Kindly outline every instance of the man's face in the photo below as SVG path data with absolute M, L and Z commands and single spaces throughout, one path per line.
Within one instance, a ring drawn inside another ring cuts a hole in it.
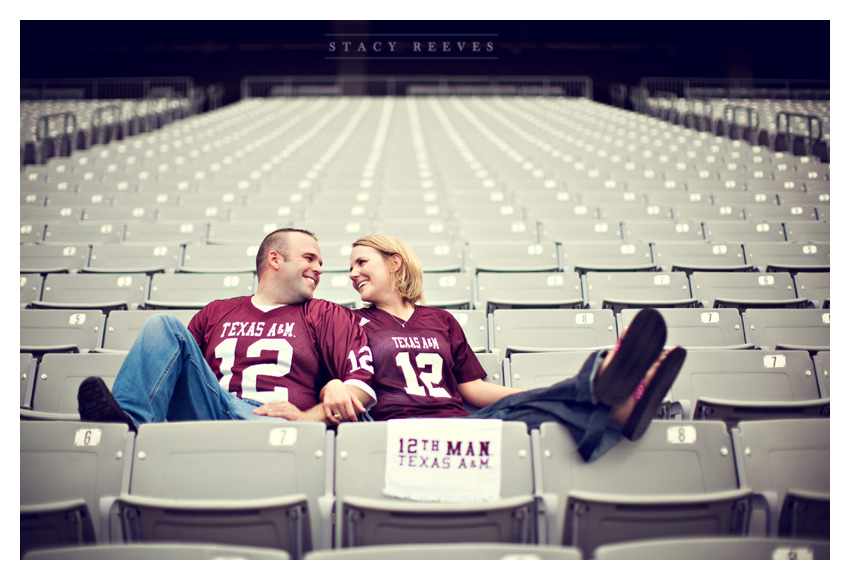
M 279 270 L 278 280 L 280 284 L 284 286 L 291 295 L 290 303 L 302 303 L 312 298 L 314 291 L 318 284 L 322 270 L 322 257 L 317 241 L 311 236 L 298 232 L 290 232 L 288 240 L 288 253 Z

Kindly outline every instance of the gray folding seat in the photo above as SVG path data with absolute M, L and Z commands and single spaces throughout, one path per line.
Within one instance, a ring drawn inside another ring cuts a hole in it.
M 722 349 L 739 348 L 753 348 L 752 344 L 748 345 L 742 325 L 741 314 L 735 308 L 708 309 L 686 308 L 659 308 L 658 311 L 663 317 L 667 327 L 666 347 L 682 346 L 690 349 L 697 348 L 718 348 Z M 639 311 L 638 309 L 623 309 L 617 317 L 620 337 Z
M 762 273 L 756 272 L 697 272 L 690 275 L 691 289 L 694 297 L 706 308 L 723 308 L 732 307 L 741 310 L 748 308 L 805 308 L 809 302 L 805 299 L 797 297 L 791 275 L 787 272 Z
M 593 198 L 585 202 L 569 202 L 539 203 L 528 206 L 528 217 L 531 219 L 541 220 L 547 218 L 560 222 L 577 222 L 586 224 L 599 221 L 599 210 Z M 643 204 L 634 203 L 624 204 L 624 205 L 644 207 Z M 617 215 L 611 219 L 605 221 L 617 221 Z
M 21 274 L 20 279 L 20 305 L 23 308 L 35 301 L 40 300 L 41 296 L 43 281 L 43 277 L 39 274 Z
M 743 192 L 715 191 L 710 194 L 714 205 L 719 207 L 732 205 L 749 204 L 757 205 L 761 204 L 774 205 L 778 205 L 779 202 L 777 193 L 769 191 L 753 191 Z
M 546 242 L 531 244 L 518 243 L 516 244 L 476 242 L 470 242 L 467 249 L 469 269 L 475 272 L 551 272 L 560 270 L 560 261 L 558 247 L 554 242 Z
M 337 273 L 329 272 L 321 276 L 319 284 L 314 292 L 314 298 L 327 300 L 349 308 L 358 308 L 363 305 L 358 293 L 354 290 L 352 282 L 347 273 Z
M 488 382 L 500 385 L 504 384 L 502 361 L 498 353 L 492 352 L 477 352 L 476 357 L 478 361 L 482 366 L 487 375 L 484 380 Z M 475 407 L 467 403 L 463 403 L 465 407 L 474 409 Z
M 431 203 L 419 201 L 421 202 L 411 202 L 403 204 L 377 204 L 376 219 L 383 221 L 392 222 L 420 221 L 424 220 L 445 221 L 449 219 L 451 212 L 448 206 L 447 202 L 435 202 Z
M 330 242 L 321 244 L 322 259 L 323 261 L 322 266 L 323 272 L 331 273 L 332 272 L 341 272 L 348 273 L 350 270 L 350 256 L 352 248 L 351 244 L 354 240 L 350 242 Z M 254 245 L 254 253 L 255 257 L 258 246 Z
M 450 544 L 407 544 L 350 548 L 343 550 L 317 550 L 306 555 L 305 560 L 331 561 L 336 560 L 485 560 L 579 560 L 583 557 L 578 549 L 565 547 L 498 543 L 452 543 Z
M 306 224 L 317 220 L 336 220 L 343 221 L 347 220 L 360 221 L 371 221 L 377 218 L 377 213 L 376 209 L 367 204 L 355 204 L 340 206 L 306 206 L 303 211 L 303 218 Z
M 425 303 L 430 306 L 451 309 L 467 309 L 472 307 L 473 299 L 473 276 L 468 273 L 448 273 L 426 272 L 423 276 L 423 288 Z
M 509 220 L 490 220 L 481 218 L 477 220 L 467 219 L 457 220 L 457 237 L 459 241 L 471 242 L 475 241 L 490 242 L 522 243 L 533 244 L 538 242 L 539 238 L 536 220 L 525 220 L 521 219 Z
M 265 236 L 278 229 L 292 226 L 292 222 L 287 219 L 279 219 L 269 216 L 256 221 L 222 221 L 210 223 L 207 238 L 208 244 L 260 244 Z
M 534 457 L 540 464 L 538 492 L 545 507 L 547 530 L 547 544 L 575 546 L 588 556 L 601 545 L 655 538 L 699 536 L 740 536 L 746 534 L 752 498 L 751 490 L 738 486 L 732 442 L 723 422 L 683 422 L 653 421 L 642 438 L 635 442 L 624 440 L 595 461 L 587 463 L 579 455 L 576 443 L 565 426 L 555 423 L 543 423 L 534 442 Z
M 435 243 L 444 244 L 455 243 L 457 236 L 457 224 L 450 221 L 423 220 L 417 221 L 390 221 L 378 220 L 374 228 L 375 233 L 397 237 L 409 245 L 423 243 Z M 353 236 L 350 241 L 352 242 L 360 236 Z
M 106 320 L 103 338 L 103 351 L 128 351 L 132 346 L 146 320 L 152 316 L 161 313 L 156 310 L 134 310 L 128 311 L 117 310 L 110 312 Z M 168 314 L 176 316 L 184 326 L 188 326 L 191 319 L 199 310 L 191 309 L 181 310 L 175 309 L 169 311 Z
M 77 392 L 82 381 L 89 376 L 100 376 L 110 389 L 125 358 L 126 354 L 86 353 L 47 353 L 41 358 L 33 392 L 31 412 L 21 411 L 21 418 L 75 420 L 80 419 L 77 409 Z
M 424 272 L 460 272 L 465 268 L 466 260 L 464 246 L 458 243 L 450 243 L 437 241 L 429 242 L 416 242 L 408 243 L 402 238 L 416 255 L 422 266 Z M 348 244 L 346 256 L 350 255 L 351 244 Z
M 589 356 L 597 349 L 591 348 L 579 350 L 568 350 L 553 352 L 513 352 L 509 359 L 505 360 L 504 376 L 506 385 L 518 390 L 525 390 L 548 387 L 568 378 L 576 376 Z
M 730 538 L 714 537 L 700 538 L 671 538 L 620 543 L 600 546 L 593 552 L 593 559 L 598 560 L 796 560 L 830 560 L 830 542 L 823 540 L 806 539 L 739 537 Z
M 742 204 L 728 204 L 718 205 L 696 204 L 689 204 L 677 206 L 673 209 L 673 218 L 679 221 L 743 221 L 747 219 L 746 206 Z
M 178 244 L 135 243 L 128 242 L 119 244 L 92 244 L 89 261 L 83 271 L 87 273 L 142 273 L 151 274 L 157 272 L 173 272 L 179 267 L 183 256 L 183 246 Z
M 183 205 L 169 205 L 156 207 L 154 218 L 159 222 L 168 222 L 225 221 L 231 218 L 231 214 L 229 206 L 220 204 L 210 205 L 194 203 Z
M 102 222 L 123 223 L 152 220 L 156 214 L 154 208 L 142 206 L 135 206 L 128 204 L 111 206 L 101 205 L 96 205 L 84 206 L 82 219 L 88 222 Z
M 124 240 L 125 226 L 123 222 L 108 222 L 104 223 L 84 222 L 79 223 L 65 222 L 49 222 L 44 233 L 43 242 L 59 243 L 68 245 L 82 243 L 109 243 L 120 242 Z
M 20 206 L 20 220 L 23 222 L 48 222 L 79 223 L 83 215 L 83 205 L 61 206 L 45 206 L 25 204 Z
M 34 550 L 24 556 L 23 560 L 194 560 L 291 560 L 290 556 L 286 551 L 273 549 L 217 544 L 168 542 L 162 543 L 115 544 Z
M 660 241 L 679 242 L 704 241 L 702 225 L 697 221 L 674 221 L 654 222 L 629 220 L 622 224 L 624 239 L 633 242 L 653 242 Z
M 20 244 L 41 242 L 43 240 L 47 225 L 45 222 L 20 222 Z
M 743 350 L 693 350 L 688 352 L 686 360 L 671 389 L 669 409 L 665 413 L 667 417 L 700 420 L 723 420 L 730 424 L 749 419 L 829 417 L 829 400 L 821 399 L 812 362 L 806 351 Z
M 126 224 L 124 240 L 128 242 L 171 244 L 205 243 L 209 220 L 200 219 L 196 221 L 174 222 L 130 222 Z
M 20 421 L 20 546 L 21 556 L 34 549 L 111 542 L 116 538 L 111 509 L 113 501 L 128 486 L 130 461 L 133 450 L 133 436 L 126 425 L 115 423 L 85 423 L 73 421 Z
M 121 495 L 116 501 L 126 542 L 198 542 L 240 545 L 285 550 L 295 559 L 314 548 L 329 548 L 331 544 L 330 517 L 332 486 L 333 437 L 322 423 L 273 421 L 193 421 L 143 424 L 136 437 L 129 492 Z
M 822 398 L 830 398 L 830 351 L 821 351 L 812 356 L 812 358 L 818 380 L 819 390 Z
M 683 272 L 588 272 L 585 276 L 585 297 L 589 308 L 612 308 L 615 314 L 624 308 L 650 307 L 655 308 L 676 308 L 696 306 L 696 300 L 692 298 L 687 275 Z
M 314 233 L 321 247 L 326 244 L 333 243 L 346 243 L 350 244 L 361 237 L 377 234 L 372 220 L 359 219 L 344 220 L 340 219 L 334 220 L 327 218 L 317 217 L 312 219 L 305 220 L 300 223 L 294 222 L 293 227 L 306 229 Z
M 451 204 L 451 217 L 461 222 L 469 220 L 482 221 L 492 221 L 495 223 L 512 223 L 516 221 L 527 219 L 526 213 L 523 207 L 519 205 L 504 203 L 488 203 L 474 202 L 466 204 L 454 200 Z
M 24 309 L 20 311 L 20 351 L 38 355 L 50 352 L 83 352 L 101 347 L 103 338 L 103 332 L 106 316 L 101 310 L 81 310 L 73 311 L 53 309 L 37 310 Z
M 25 273 L 74 272 L 88 265 L 89 255 L 89 245 L 82 245 L 28 244 L 21 244 L 21 272 Z
M 805 242 L 807 243 L 791 242 L 780 243 L 776 242 L 748 242 L 743 245 L 747 262 L 762 272 L 778 272 L 787 271 L 793 274 L 799 272 L 828 272 L 830 264 L 830 242 L 822 243 Z
M 574 349 L 594 349 L 612 346 L 616 343 L 617 335 L 614 313 L 610 310 L 558 309 L 513 310 L 509 309 L 497 309 L 493 314 L 493 326 L 491 348 L 506 358 L 515 352 L 539 352 Z
M 653 261 L 664 271 L 683 271 L 689 274 L 695 271 L 752 271 L 753 267 L 746 264 L 741 244 L 718 242 L 680 242 L 676 243 L 668 241 L 666 242 L 656 242 L 652 243 Z
M 614 220 L 606 222 L 593 220 L 556 220 L 545 214 L 540 217 L 539 228 L 541 232 L 541 239 L 552 241 L 562 244 L 567 244 L 579 242 L 588 242 L 621 241 L 623 238 L 619 222 Z
M 751 530 L 752 535 L 778 536 L 793 541 L 811 538 L 829 540 L 830 533 L 830 419 L 783 419 L 767 421 L 743 421 L 732 432 L 732 437 L 743 453 L 739 458 L 741 483 L 751 488 L 764 501 L 756 503 Z
M 389 422 L 344 423 L 338 427 L 336 440 L 335 505 L 336 530 L 335 548 L 343 548 L 391 544 L 492 542 L 534 544 L 535 530 L 531 445 L 526 425 L 522 422 L 506 421 L 497 423 L 502 427 L 498 499 L 488 501 L 444 502 L 414 501 L 384 495 L 387 457 L 395 458 L 399 448 L 394 444 L 387 444 Z M 441 425 L 471 421 L 467 419 L 438 419 L 429 421 L 428 429 L 439 437 Z M 488 452 L 478 445 L 478 455 L 462 461 L 479 460 Z M 451 452 L 441 448 L 443 455 Z
M 95 273 L 85 274 L 48 274 L 45 278 L 41 300 L 32 302 L 32 306 L 40 308 L 87 309 L 99 308 L 104 310 L 137 308 L 144 303 L 148 292 L 149 279 L 145 274 L 133 273 L 107 274 Z
M 814 205 L 777 205 L 779 206 L 760 204 L 752 204 L 746 206 L 747 218 L 750 221 L 780 221 L 785 222 L 802 220 L 815 221 L 819 220 L 817 211 Z
M 603 242 L 595 243 L 585 242 L 564 244 L 562 248 L 564 270 L 568 272 L 576 271 L 582 274 L 591 271 L 619 272 L 628 271 L 657 271 L 657 265 L 653 263 L 651 249 L 648 242 L 622 241 L 624 242 Z
M 612 205 L 601 205 L 597 206 L 599 219 L 605 221 L 640 221 L 644 220 L 655 221 L 662 221 L 675 219 L 674 208 L 670 205 L 663 205 L 652 203 L 645 204 L 627 203 Z
M 784 191 L 777 194 L 779 205 L 808 205 L 813 204 L 818 205 L 830 202 L 829 192 L 818 194 L 814 193 L 794 192 L 786 192 Z
M 482 353 L 488 351 L 488 341 L 489 337 L 487 312 L 480 310 L 461 310 L 447 309 L 455 318 L 463 330 L 467 341 L 475 353 Z
M 482 272 L 477 275 L 477 293 L 475 305 L 477 309 L 485 310 L 489 313 L 496 309 L 561 308 L 581 308 L 583 303 L 580 278 L 576 272 Z
M 671 206 L 689 206 L 694 204 L 699 205 L 711 205 L 713 202 L 713 193 L 703 192 L 699 190 L 693 191 L 649 190 L 645 195 L 647 204 L 661 204 Z
M 830 222 L 818 221 L 819 222 L 801 221 L 788 221 L 785 225 L 787 239 L 791 242 L 797 242 L 830 243 Z
M 784 242 L 786 238 L 785 229 L 782 222 L 756 220 L 744 222 L 728 222 L 711 220 L 703 222 L 703 227 L 705 234 L 705 239 L 714 242 L 736 242 L 740 243 L 755 242 Z
M 20 408 L 30 408 L 34 386 L 35 375 L 37 367 L 37 361 L 31 353 L 26 353 L 20 352 Z
M 181 273 L 156 273 L 151 277 L 150 288 L 150 298 L 144 301 L 146 308 L 183 309 L 200 309 L 213 300 L 254 294 L 256 287 L 255 275 L 250 273 L 199 273 L 195 274 Z
M 182 263 L 178 268 L 178 272 L 189 273 L 252 273 L 256 271 L 256 257 L 261 239 L 251 245 L 197 244 L 190 244 L 185 246 Z
M 821 309 L 752 309 L 743 312 L 742 318 L 747 341 L 762 349 L 771 350 L 777 349 L 782 350 L 790 349 L 814 352 L 822 350 L 830 350 L 830 311 Z

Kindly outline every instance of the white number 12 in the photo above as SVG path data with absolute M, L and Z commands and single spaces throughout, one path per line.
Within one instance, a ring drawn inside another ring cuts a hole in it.
M 416 365 L 423 371 L 418 375 L 425 387 L 420 384 L 415 371 L 411 363 L 409 352 L 399 352 L 396 357 L 396 363 L 401 369 L 404 376 L 406 385 L 405 389 L 408 394 L 418 396 L 429 396 L 450 398 L 448 391 L 444 388 L 436 386 L 442 381 L 442 365 L 443 361 L 438 353 L 421 353 L 416 356 Z

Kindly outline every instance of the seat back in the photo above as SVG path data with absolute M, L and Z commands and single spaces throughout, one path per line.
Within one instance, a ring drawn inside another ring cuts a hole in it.
M 565 426 L 555 423 L 544 423 L 539 429 L 539 441 L 535 441 L 535 459 L 540 461 L 541 484 L 539 488 L 546 508 L 548 528 L 548 543 L 577 546 L 585 554 L 591 554 L 599 545 L 642 539 L 679 536 L 712 535 L 725 536 L 746 534 L 751 492 L 739 488 L 731 439 L 722 422 L 680 422 L 654 421 L 639 442 L 623 441 L 602 456 L 588 463 L 579 455 L 576 443 Z
M 102 343 L 104 326 L 106 317 L 101 310 L 20 310 L 20 347 L 22 352 L 42 353 L 53 351 L 85 351 L 100 347 Z
M 320 550 L 309 553 L 305 559 L 326 561 L 331 560 L 581 560 L 581 553 L 577 549 L 568 547 L 494 543 L 455 543 L 451 544 L 415 544 L 360 547 L 341 550 Z
M 468 273 L 448 273 L 426 272 L 423 276 L 423 288 L 425 300 L 429 306 L 451 309 L 471 309 L 473 297 L 473 276 Z
M 585 277 L 586 290 L 585 299 L 590 308 L 612 308 L 616 313 L 627 307 L 637 308 L 644 305 L 659 308 L 685 306 L 691 305 L 692 301 L 688 278 L 684 272 L 588 272 Z
M 760 535 L 767 529 L 770 535 L 829 539 L 830 447 L 830 419 L 784 419 L 769 421 L 742 421 L 731 434 L 738 439 L 743 452 L 739 461 L 740 465 L 742 484 L 765 496 L 768 522 L 767 528 L 760 525 L 763 514 L 757 510 L 758 519 L 754 519 L 753 532 Z
M 578 374 L 584 363 L 593 351 L 583 350 L 548 352 L 514 352 L 506 362 L 506 366 L 504 370 L 506 385 L 519 390 L 525 390 L 547 387 Z
M 760 307 L 773 308 L 787 306 L 791 308 L 801 307 L 805 301 L 798 299 L 791 276 L 788 272 L 759 273 L 738 272 L 734 273 L 722 272 L 697 272 L 690 275 L 691 289 L 694 297 L 706 308 L 736 307 L 741 310 L 751 307 Z
M 492 312 L 497 309 L 516 308 L 520 309 L 537 308 L 580 308 L 583 304 L 579 275 L 573 272 L 482 272 L 477 275 L 477 291 L 476 308 Z
M 792 242 L 748 242 L 743 245 L 747 262 L 762 272 L 788 271 L 794 273 L 802 271 L 819 272 L 829 271 L 830 261 L 830 242 Z
M 749 309 L 743 313 L 742 318 L 746 335 L 749 342 L 762 349 L 795 348 L 813 351 L 820 350 L 828 350 L 830 345 L 830 311 L 819 309 Z
M 810 300 L 816 308 L 830 308 L 830 272 L 797 272 L 794 276 L 794 281 L 798 297 Z
M 31 410 L 41 413 L 64 415 L 75 415 L 78 419 L 77 393 L 80 385 L 85 378 L 92 376 L 101 377 L 111 390 L 126 355 L 122 354 L 90 353 L 69 354 L 65 353 L 49 353 L 44 355 L 39 365 L 39 371 L 35 384 Z
M 246 545 L 287 550 L 295 559 L 315 546 L 330 546 L 329 515 L 330 504 L 324 496 L 329 489 L 328 440 L 324 423 L 273 421 L 240 421 L 228 422 L 195 421 L 194 422 L 142 424 L 138 432 L 129 493 L 120 499 L 125 538 L 137 541 L 188 541 Z
M 742 325 L 741 316 L 736 308 L 705 309 L 687 308 L 658 308 L 658 312 L 663 316 L 667 329 L 667 346 L 698 347 L 720 348 L 745 345 L 746 340 Z M 619 315 L 618 325 L 620 336 L 626 330 L 640 309 L 623 309 Z
M 32 303 L 41 299 L 43 280 L 43 276 L 36 273 L 22 273 L 20 276 L 20 305 L 23 308 Z
M 500 481 L 500 500 L 469 503 L 421 502 L 384 496 L 387 449 L 387 422 L 345 423 L 339 426 L 337 434 L 335 484 L 337 529 L 335 548 L 390 544 L 465 542 L 504 542 L 533 543 L 534 517 L 533 486 L 530 439 L 525 424 L 520 422 L 502 422 L 502 447 Z M 440 419 L 436 422 L 453 421 L 467 421 L 467 419 Z
M 21 244 L 20 249 L 20 271 L 26 273 L 39 272 L 43 273 L 56 272 L 70 272 L 79 270 L 88 264 L 89 256 L 89 246 L 84 244 L 71 245 L 57 244 Z
M 89 272 L 145 272 L 150 273 L 159 271 L 166 272 L 174 271 L 180 264 L 183 253 L 183 246 L 176 244 L 155 243 L 141 244 L 126 243 L 122 244 L 93 244 L 89 261 L 85 270 Z
M 830 560 L 829 541 L 805 539 L 791 541 L 787 538 L 772 538 L 738 537 L 732 538 L 706 537 L 704 538 L 675 538 L 629 542 L 601 546 L 594 551 L 593 559 L 600 560 L 813 560 Z
M 653 242 L 652 246 L 654 262 L 664 271 L 671 271 L 680 270 L 688 272 L 699 270 L 717 271 L 728 270 L 732 271 L 743 270 L 747 267 L 745 262 L 742 248 L 740 244 L 711 242 L 692 242 L 688 243 L 676 242 Z
M 217 273 L 179 274 L 159 273 L 153 275 L 151 282 L 150 297 L 145 302 L 146 306 L 156 308 L 187 309 L 197 309 L 201 308 L 213 300 L 253 294 L 256 288 L 255 275 L 250 273 Z
M 607 309 L 597 310 L 560 309 L 507 310 L 498 309 L 493 314 L 493 349 L 507 357 L 511 352 L 528 352 L 554 350 L 598 348 L 614 345 L 618 339 L 613 311 Z
M 21 555 L 32 549 L 111 541 L 110 509 L 113 501 L 127 486 L 133 439 L 126 425 L 109 423 L 98 424 L 69 421 L 20 421 L 20 495 L 21 517 Z
M 286 551 L 250 547 L 214 544 L 170 542 L 166 543 L 119 544 L 36 550 L 28 553 L 23 559 L 27 560 L 291 560 L 290 555 Z
M 473 242 L 469 244 L 467 252 L 469 268 L 477 272 L 487 271 L 492 272 L 524 272 L 557 271 L 560 266 L 558 247 L 553 241 L 530 244 L 521 243 L 511 244 L 495 242 Z
M 99 273 L 77 274 L 62 274 L 52 273 L 45 277 L 41 300 L 33 304 L 43 307 L 74 309 L 87 308 L 119 308 L 132 309 L 137 308 L 144 302 L 147 295 L 149 279 L 144 273 L 103 274 Z
M 466 339 L 473 351 L 478 352 L 484 352 L 488 351 L 489 345 L 488 341 L 489 337 L 488 316 L 484 311 L 476 310 L 458 310 L 452 309 L 448 310 L 455 318 L 463 330 Z
M 155 310 L 134 310 L 128 311 L 116 310 L 109 313 L 106 321 L 103 342 L 103 349 L 127 351 L 131 348 L 143 325 L 148 318 L 159 312 Z M 199 310 L 193 309 L 180 310 L 176 309 L 168 312 L 179 319 L 182 324 L 187 327 L 192 318 Z

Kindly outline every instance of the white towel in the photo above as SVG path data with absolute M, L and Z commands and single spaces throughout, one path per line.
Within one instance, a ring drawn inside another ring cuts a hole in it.
M 411 500 L 435 502 L 477 502 L 500 500 L 501 467 L 502 421 L 497 419 L 405 419 L 388 421 L 384 495 Z

